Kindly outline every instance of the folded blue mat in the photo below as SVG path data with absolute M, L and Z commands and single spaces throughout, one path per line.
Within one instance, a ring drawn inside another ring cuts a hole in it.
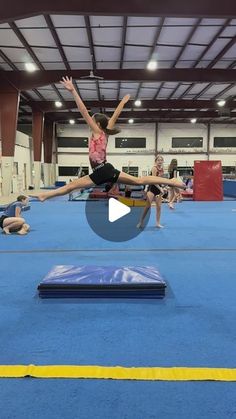
M 38 286 L 39 296 L 42 298 L 65 298 L 69 297 L 96 298 L 163 298 L 165 295 L 166 284 L 157 268 L 151 266 L 139 267 L 125 267 L 103 266 L 74 266 L 60 265 L 52 268 L 52 269 Z

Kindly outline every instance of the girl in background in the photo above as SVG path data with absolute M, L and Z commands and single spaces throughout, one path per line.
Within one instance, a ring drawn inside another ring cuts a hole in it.
M 169 190 L 169 201 L 168 205 L 170 209 L 174 209 L 174 203 L 175 201 L 180 202 L 181 198 L 181 196 L 179 188 L 175 187 L 171 187 Z M 177 172 L 178 164 L 177 159 L 172 159 L 168 169 L 169 175 L 169 179 L 177 179 Z
M 164 228 L 163 227 L 160 222 L 161 215 L 162 197 L 164 193 L 163 189 L 160 185 L 156 184 L 158 185 L 149 185 L 146 198 L 146 206 L 145 206 L 139 222 L 137 226 L 137 228 L 143 228 L 143 224 L 146 216 L 151 207 L 153 201 L 155 198 L 156 206 L 156 227 L 160 228 Z M 152 176 L 163 176 L 164 171 L 163 166 L 164 161 L 162 156 L 161 155 L 157 155 L 155 159 L 155 164 L 153 167 L 151 172 Z

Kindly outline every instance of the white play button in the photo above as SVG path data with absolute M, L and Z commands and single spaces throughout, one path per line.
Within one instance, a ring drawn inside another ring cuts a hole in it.
M 111 223 L 116 221 L 121 218 L 130 213 L 131 211 L 130 207 L 127 206 L 117 200 L 113 198 L 110 198 L 109 201 L 109 214 L 108 218 Z
M 107 241 L 114 242 L 126 242 L 135 238 L 139 235 L 143 233 L 143 229 L 137 228 L 137 225 L 140 221 L 142 210 L 139 206 L 134 206 L 131 208 L 123 203 L 127 201 L 119 201 L 111 197 L 108 201 L 102 200 L 99 203 L 94 200 L 86 200 L 86 217 L 89 225 L 96 235 Z M 149 221 L 151 211 L 149 211 L 144 222 L 144 229 Z

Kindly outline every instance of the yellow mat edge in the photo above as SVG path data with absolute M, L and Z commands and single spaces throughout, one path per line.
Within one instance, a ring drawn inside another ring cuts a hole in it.
M 172 381 L 236 381 L 236 368 L 226 368 L 170 367 L 126 367 L 116 366 L 114 367 L 98 366 L 59 365 L 47 365 L 43 366 L 35 365 L 0 365 L 0 378 L 21 378 L 25 377 L 42 378 L 66 378 L 77 379 L 81 378 L 86 379 L 108 379 L 123 380 Z

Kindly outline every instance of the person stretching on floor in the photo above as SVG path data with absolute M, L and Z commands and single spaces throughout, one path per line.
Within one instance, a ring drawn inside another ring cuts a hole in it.
M 0 226 L 5 234 L 11 234 L 12 232 L 16 233 L 20 235 L 24 235 L 27 234 L 30 229 L 30 225 L 26 224 L 24 218 L 21 217 L 21 214 L 22 208 L 28 204 L 28 197 L 24 196 L 25 195 L 21 195 L 17 197 L 17 201 L 14 202 L 8 205 L 3 214 L 0 218 Z
M 53 197 L 64 195 L 69 193 L 78 188 L 86 188 L 105 183 L 110 182 L 113 184 L 117 183 L 122 183 L 128 185 L 164 184 L 185 189 L 186 185 L 185 184 L 174 179 L 168 179 L 155 176 L 135 177 L 115 169 L 106 159 L 106 152 L 109 135 L 113 135 L 121 132 L 114 126 L 125 104 L 129 101 L 130 97 L 129 95 L 124 96 L 110 119 L 105 114 L 99 113 L 94 114 L 92 118 L 90 115 L 82 100 L 75 89 L 71 78 L 66 77 L 62 79 L 61 83 L 73 96 L 78 108 L 84 119 L 90 128 L 92 133 L 89 143 L 89 157 L 90 163 L 93 173 L 91 174 L 75 180 L 64 186 L 55 190 L 41 193 L 33 196 L 38 198 L 40 201 L 44 201 Z
M 145 205 L 139 224 L 138 222 L 137 228 L 143 228 L 143 226 L 144 220 L 147 214 L 151 207 L 151 205 L 155 197 L 156 207 L 156 227 L 160 228 L 164 228 L 163 227 L 160 222 L 161 213 L 162 197 L 164 193 L 164 192 L 163 188 L 159 185 L 149 185 L 147 193 L 146 202 L 146 207 Z M 157 155 L 155 159 L 155 164 L 152 169 L 152 176 L 162 176 L 164 172 L 163 167 L 163 163 L 164 161 L 162 156 L 161 155 Z

